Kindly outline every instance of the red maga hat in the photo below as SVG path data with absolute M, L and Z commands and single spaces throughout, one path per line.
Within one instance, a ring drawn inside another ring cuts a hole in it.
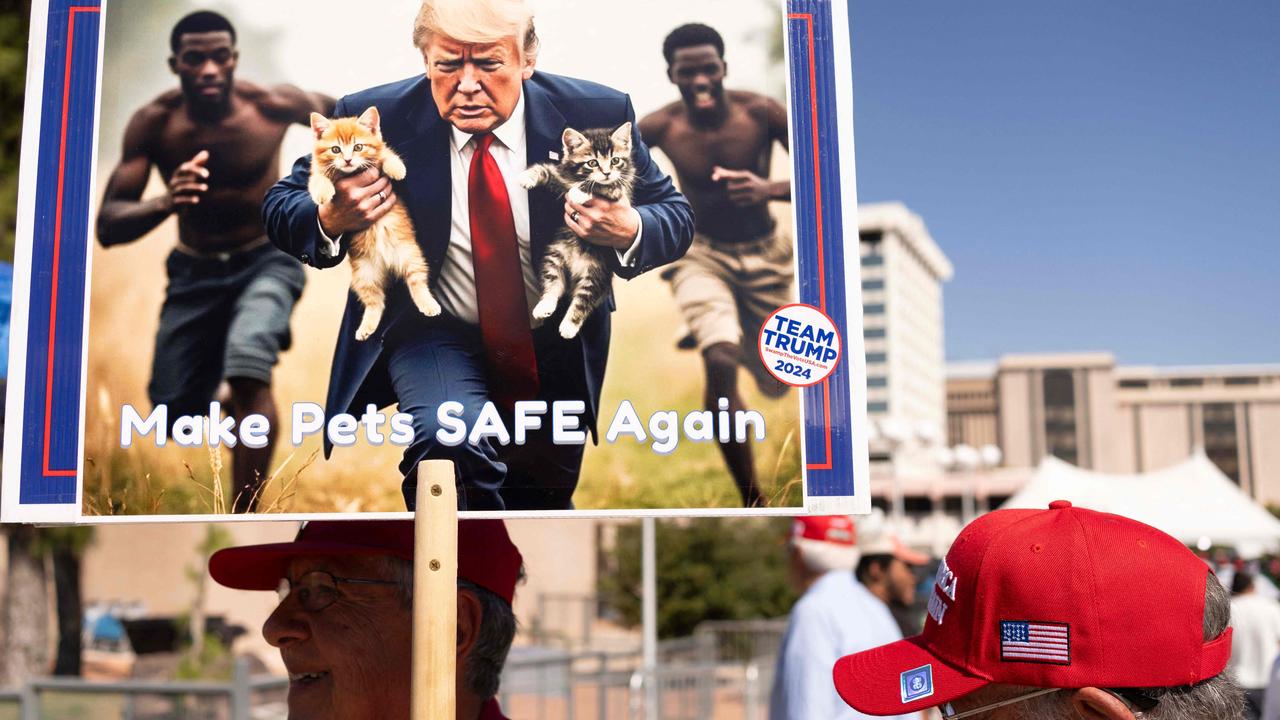
M 1230 657 L 1231 629 L 1209 642 L 1202 640 L 1206 582 L 1211 581 L 1207 566 L 1177 540 L 1157 529 L 1124 517 L 1074 507 L 1060 499 L 1047 510 L 1005 510 L 988 513 L 965 527 L 939 568 L 930 597 L 925 628 L 919 636 L 844 657 L 833 668 L 835 687 L 843 699 L 858 711 L 880 716 L 909 713 L 946 703 L 993 683 L 1054 688 L 1104 687 L 1131 688 L 1182 686 L 1205 680 L 1222 672 Z
M 791 534 L 792 539 L 802 539 L 830 543 L 834 545 L 852 547 L 856 546 L 856 531 L 853 522 L 849 516 L 802 516 L 794 519 Z
M 412 561 L 414 554 L 414 520 L 354 520 L 350 521 L 314 521 L 306 523 L 292 542 L 235 547 L 217 551 L 209 560 L 209 571 L 214 580 L 227 587 L 249 590 L 275 590 L 284 575 L 289 562 L 298 557 L 331 556 L 390 556 Z M 522 558 L 501 520 L 463 520 L 458 523 L 458 576 L 499 596 L 511 603 L 521 570 Z

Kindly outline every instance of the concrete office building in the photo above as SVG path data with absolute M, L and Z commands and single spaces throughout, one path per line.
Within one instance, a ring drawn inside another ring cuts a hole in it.
M 937 471 L 925 446 L 930 438 L 941 441 L 946 421 L 942 283 L 952 278 L 953 268 L 929 233 L 922 219 L 900 203 L 878 203 L 858 206 L 869 416 L 875 428 L 897 427 L 897 431 L 873 433 L 871 452 L 875 472 L 914 475 Z
M 1252 498 L 1264 503 L 1280 503 L 1280 365 L 1227 365 L 1195 367 L 1118 366 L 1109 353 L 1009 355 L 992 364 L 966 363 L 949 367 L 948 390 L 948 442 L 974 444 L 994 441 L 1002 450 L 1006 468 L 1030 468 L 1048 454 L 1084 468 L 1113 473 L 1143 473 L 1179 463 L 1195 452 L 1203 452 Z

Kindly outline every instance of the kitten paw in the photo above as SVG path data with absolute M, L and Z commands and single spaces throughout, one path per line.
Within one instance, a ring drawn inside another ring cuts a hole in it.
M 518 184 L 526 190 L 534 188 L 538 185 L 541 178 L 541 170 L 535 166 L 528 168 L 521 173 L 518 179 Z
M 331 184 L 317 186 L 313 186 L 309 188 L 311 198 L 318 205 L 322 205 L 331 201 L 335 193 L 335 187 Z
M 567 199 L 577 204 L 583 204 L 591 199 L 591 195 L 577 186 L 573 186 L 567 191 L 566 195 Z
M 368 339 L 376 329 L 376 324 L 361 323 L 355 334 L 355 339 L 358 341 L 363 341 Z
M 531 313 L 533 318 L 542 320 L 547 318 L 554 314 L 558 304 L 558 298 L 543 298 L 536 304 Z
M 434 317 L 441 314 L 442 308 L 436 299 L 429 293 L 413 293 L 412 296 L 415 305 L 423 315 L 430 317 Z
M 576 337 L 581 327 L 581 320 L 574 322 L 570 317 L 566 317 L 559 326 L 559 334 L 565 339 L 572 339 Z
M 400 158 L 393 156 L 389 156 L 382 162 L 382 169 L 387 176 L 393 180 L 398 181 L 403 180 L 406 175 L 406 168 L 403 162 Z

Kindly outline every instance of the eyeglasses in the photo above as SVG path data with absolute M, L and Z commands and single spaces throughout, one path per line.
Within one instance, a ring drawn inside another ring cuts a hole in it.
M 940 708 L 943 720 L 959 720 L 963 718 L 971 717 L 994 709 L 1026 701 L 1041 696 L 1061 691 L 1061 688 L 1047 688 L 1034 691 L 998 702 L 986 705 L 961 712 L 956 712 L 950 702 L 943 704 Z
M 1041 696 L 1061 691 L 1061 688 L 1047 688 L 1034 691 L 998 702 L 956 713 L 951 703 L 946 703 L 939 708 L 941 712 L 943 720 L 959 720 L 963 718 L 971 717 L 990 710 L 1026 701 Z M 1151 710 L 1158 705 L 1159 700 L 1143 694 L 1138 690 L 1127 688 L 1102 689 L 1120 700 L 1133 714 L 1135 718 L 1143 717 L 1143 711 Z
M 399 584 L 395 581 L 387 580 L 348 578 L 335 576 L 325 571 L 312 571 L 303 575 L 294 582 L 287 577 L 281 578 L 277 591 L 281 604 L 291 595 L 296 595 L 300 606 L 307 612 L 319 612 L 333 604 L 340 595 L 338 584 L 374 585 L 393 586 Z
M 218 65 L 225 65 L 232 59 L 233 51 L 228 48 L 220 48 L 209 53 L 193 50 L 185 51 L 179 56 L 179 60 L 182 64 L 193 67 L 199 67 L 209 60 L 211 60 Z

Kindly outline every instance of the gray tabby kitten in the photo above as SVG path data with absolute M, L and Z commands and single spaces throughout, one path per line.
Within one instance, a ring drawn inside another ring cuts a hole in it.
M 624 198 L 630 200 L 635 178 L 631 152 L 631 122 L 627 122 L 615 130 L 600 129 L 576 130 L 567 127 L 562 135 L 563 155 L 559 164 L 544 163 L 531 166 L 520 176 L 519 184 L 527 190 L 541 185 L 580 204 L 595 196 L 614 201 Z M 581 240 L 566 226 L 556 233 L 545 254 L 540 272 L 542 295 L 532 311 L 533 318 L 545 319 L 554 314 L 563 295 L 571 291 L 571 300 L 558 330 L 563 338 L 570 339 L 576 336 L 588 316 L 600 305 L 611 286 L 610 257 L 615 250 Z

